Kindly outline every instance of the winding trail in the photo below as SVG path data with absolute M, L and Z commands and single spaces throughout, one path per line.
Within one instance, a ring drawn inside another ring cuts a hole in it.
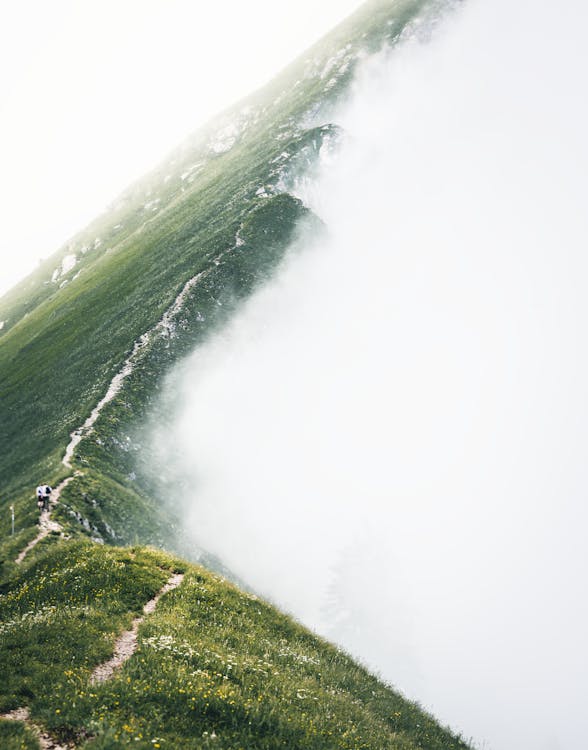
M 90 679 L 91 685 L 104 682 L 112 677 L 115 671 L 119 669 L 133 654 L 137 648 L 137 642 L 138 630 L 146 615 L 153 613 L 161 596 L 179 586 L 183 582 L 184 574 L 174 574 L 157 594 L 156 596 L 144 605 L 143 615 L 134 619 L 131 628 L 120 635 L 115 643 L 113 656 L 107 661 L 95 668 Z
M 156 596 L 146 603 L 143 608 L 143 615 L 134 619 L 131 629 L 122 633 L 115 642 L 114 653 L 110 659 L 95 668 L 90 678 L 91 684 L 102 683 L 111 678 L 116 671 L 130 658 L 137 648 L 137 638 L 139 626 L 144 620 L 146 616 L 154 612 L 161 597 L 168 592 L 180 586 L 184 578 L 184 573 L 171 576 Z M 41 750 L 73 750 L 77 746 L 73 743 L 63 744 L 56 740 L 39 725 L 30 719 L 29 708 L 25 706 L 0 715 L 0 719 L 5 720 L 23 722 L 37 737 Z M 67 480 L 59 486 L 62 490 Z M 75 477 L 69 477 L 69 481 Z
M 41 750 L 73 750 L 75 744 L 63 744 L 57 741 L 42 729 L 42 727 L 31 721 L 28 707 L 22 707 L 5 714 L 1 714 L 0 719 L 12 721 L 19 721 L 25 723 L 28 728 L 32 730 L 38 739 Z
M 59 499 L 62 491 L 79 473 L 77 473 L 72 476 L 66 478 L 52 491 L 49 503 L 49 510 L 41 512 L 39 524 L 40 528 L 38 535 L 21 551 L 15 561 L 18 564 L 22 563 L 27 554 L 44 538 L 52 532 L 62 532 L 63 528 L 60 524 L 50 518 L 52 508 L 59 503 Z
M 94 425 L 103 409 L 121 390 L 125 379 L 133 372 L 142 352 L 155 336 L 172 336 L 176 325 L 175 319 L 181 311 L 188 295 L 199 280 L 210 271 L 206 271 L 198 274 L 187 281 L 179 294 L 158 323 L 137 340 L 119 372 L 114 375 L 105 395 L 98 403 L 82 426 L 72 432 L 61 463 L 68 468 L 73 470 L 72 461 L 76 447 L 82 439 L 92 433 Z M 113 657 L 95 668 L 90 678 L 92 684 L 106 682 L 133 654 L 137 648 L 138 629 L 146 616 L 154 612 L 160 597 L 181 585 L 185 574 L 173 574 L 156 596 L 144 605 L 143 615 L 134 619 L 130 630 L 123 632 L 115 641 Z M 51 493 L 48 510 L 41 513 L 39 523 L 40 529 L 36 537 L 28 543 L 15 560 L 16 564 L 21 564 L 28 554 L 38 543 L 52 532 L 63 533 L 63 528 L 58 522 L 51 520 L 51 511 L 58 503 L 63 489 L 78 476 L 83 475 L 79 470 L 72 475 L 63 480 Z M 71 743 L 63 744 L 54 739 L 39 725 L 30 719 L 29 708 L 25 706 L 0 715 L 0 719 L 23 722 L 37 737 L 41 750 L 73 750 L 76 745 Z
M 207 272 L 201 272 L 187 281 L 179 294 L 158 323 L 145 333 L 135 342 L 131 353 L 124 362 L 120 371 L 114 375 L 105 395 L 98 403 L 82 426 L 72 432 L 62 462 L 68 468 L 72 468 L 72 460 L 76 448 L 83 438 L 91 434 L 95 423 L 104 407 L 113 400 L 121 390 L 125 379 L 132 374 L 141 352 L 151 341 L 154 336 L 171 336 L 175 328 L 175 319 L 182 309 L 189 293 L 199 280 Z

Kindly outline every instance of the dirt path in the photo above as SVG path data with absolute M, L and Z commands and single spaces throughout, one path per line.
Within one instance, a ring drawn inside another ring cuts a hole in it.
M 73 750 L 74 744 L 62 744 L 53 739 L 50 735 L 43 731 L 41 727 L 30 720 L 29 711 L 28 707 L 22 707 L 14 710 L 8 713 L 0 715 L 1 719 L 13 721 L 20 721 L 25 723 L 29 729 L 31 729 L 37 737 L 41 750 Z
M 174 574 L 153 599 L 146 603 L 143 609 L 143 616 L 135 618 L 130 629 L 123 632 L 115 642 L 114 653 L 111 659 L 95 668 L 90 678 L 91 684 L 101 683 L 111 678 L 116 670 L 120 668 L 132 655 L 136 651 L 138 630 L 146 615 L 153 613 L 161 596 L 179 586 L 183 582 L 184 574 Z
M 120 371 L 114 375 L 105 395 L 95 407 L 83 425 L 72 432 L 62 462 L 67 468 L 72 468 L 72 461 L 76 448 L 81 441 L 92 433 L 94 425 L 104 407 L 114 399 L 122 389 L 124 382 L 133 371 L 142 352 L 152 341 L 155 336 L 171 336 L 175 328 L 175 319 L 182 310 L 188 295 L 197 282 L 206 272 L 201 272 L 187 282 L 173 303 L 164 314 L 160 321 L 148 331 L 140 336 L 134 344 L 132 352 L 124 362 Z
M 77 476 L 73 475 L 62 481 L 52 492 L 50 497 L 49 510 L 41 512 L 39 524 L 40 529 L 38 534 L 19 554 L 15 561 L 18 565 L 22 562 L 31 549 L 50 533 L 54 531 L 59 533 L 63 530 L 60 524 L 52 520 L 50 516 L 52 508 L 58 504 L 62 490 Z
M 113 656 L 106 662 L 96 667 L 90 679 L 92 684 L 101 683 L 111 678 L 117 669 L 121 667 L 132 655 L 136 651 L 138 630 L 146 615 L 153 613 L 161 597 L 166 593 L 180 586 L 184 578 L 184 574 L 174 574 L 156 595 L 156 596 L 144 605 L 143 615 L 133 621 L 131 629 L 122 633 L 116 641 Z M 70 743 L 62 744 L 45 732 L 42 727 L 31 720 L 28 707 L 22 707 L 4 714 L 0 714 L 0 720 L 21 721 L 37 736 L 41 750 L 74 750 L 76 744 Z M 58 489 L 63 488 L 67 479 Z M 69 481 L 74 478 L 70 476 Z

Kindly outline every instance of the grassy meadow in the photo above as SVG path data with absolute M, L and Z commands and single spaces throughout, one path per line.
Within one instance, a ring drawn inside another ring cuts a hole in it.
M 0 601 L 0 662 L 6 677 L 0 686 L 0 712 L 29 705 L 31 718 L 57 739 L 74 742 L 79 748 L 203 748 L 244 749 L 303 748 L 361 750 L 465 749 L 465 742 L 441 727 L 415 704 L 405 700 L 347 656 L 259 598 L 243 592 L 218 575 L 157 550 L 139 547 L 118 548 L 81 541 L 53 544 L 3 585 Z M 116 635 L 126 628 L 174 571 L 186 573 L 181 586 L 163 596 L 153 614 L 147 616 L 139 630 L 138 649 L 113 678 L 102 684 L 90 684 L 92 668 L 110 658 Z M 33 740 L 13 722 L 0 722 L 2 748 L 36 747 Z

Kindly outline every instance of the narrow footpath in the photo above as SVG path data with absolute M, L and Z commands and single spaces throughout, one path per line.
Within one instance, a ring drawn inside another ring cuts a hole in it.
M 19 721 L 25 723 L 28 728 L 35 734 L 38 740 L 41 750 L 74 750 L 75 744 L 63 744 L 55 740 L 38 725 L 31 721 L 28 708 L 23 706 L 8 713 L 0 715 L 0 719 L 12 721 Z
M 110 659 L 95 668 L 90 678 L 91 684 L 101 683 L 111 678 L 114 674 L 133 654 L 137 648 L 137 638 L 139 626 L 144 620 L 146 616 L 153 613 L 161 597 L 168 592 L 180 586 L 184 578 L 184 574 L 173 574 L 157 595 L 143 606 L 143 615 L 134 619 L 131 627 L 128 631 L 124 631 L 115 642 L 114 653 Z M 37 737 L 41 750 L 75 750 L 75 743 L 64 744 L 57 741 L 40 726 L 30 719 L 29 709 L 25 706 L 0 715 L 0 719 L 5 720 L 23 722 Z
M 91 684 L 101 683 L 111 678 L 116 671 L 133 655 L 137 648 L 137 642 L 138 630 L 146 615 L 153 613 L 161 596 L 179 586 L 183 582 L 184 574 L 174 574 L 154 598 L 145 604 L 143 610 L 143 616 L 135 618 L 130 629 L 122 633 L 117 639 L 115 643 L 113 656 L 107 661 L 95 668 L 90 679 Z
M 93 410 L 83 425 L 72 432 L 62 462 L 67 468 L 72 468 L 72 461 L 77 447 L 81 441 L 93 432 L 94 426 L 104 407 L 112 401 L 121 391 L 125 381 L 133 372 L 141 353 L 152 341 L 155 336 L 168 336 L 172 334 L 175 326 L 175 320 L 181 311 L 190 292 L 197 283 L 201 277 L 205 276 L 209 271 L 200 273 L 188 280 L 172 304 L 166 311 L 160 321 L 149 330 L 141 335 L 135 343 L 131 353 L 124 362 L 120 371 L 116 373 L 111 381 L 106 393 Z
M 41 512 L 39 524 L 40 528 L 38 535 L 21 551 L 15 561 L 18 564 L 22 563 L 27 554 L 44 538 L 52 532 L 62 533 L 63 529 L 61 525 L 55 521 L 51 520 L 51 510 L 58 504 L 61 493 L 66 486 L 74 479 L 76 475 L 67 478 L 60 483 L 51 493 L 49 504 L 49 510 Z

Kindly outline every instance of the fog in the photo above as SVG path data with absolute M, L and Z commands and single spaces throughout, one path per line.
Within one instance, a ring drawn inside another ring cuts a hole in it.
M 484 749 L 574 749 L 584 745 L 588 724 L 584 703 L 587 654 L 586 553 L 588 416 L 586 201 L 588 176 L 585 25 L 588 12 L 580 3 L 477 1 L 452 12 L 432 34 L 412 34 L 393 54 L 376 56 L 363 64 L 348 102 L 334 117 L 348 135 L 339 152 L 324 155 L 318 175 L 299 183 L 298 193 L 328 225 L 328 239 L 301 238 L 273 282 L 257 293 L 230 325 L 181 365 L 167 383 L 167 396 L 175 405 L 167 424 L 153 435 L 166 469 L 190 484 L 184 496 L 185 517 L 195 541 L 215 553 L 251 585 L 310 626 L 343 646 L 405 693 Z

